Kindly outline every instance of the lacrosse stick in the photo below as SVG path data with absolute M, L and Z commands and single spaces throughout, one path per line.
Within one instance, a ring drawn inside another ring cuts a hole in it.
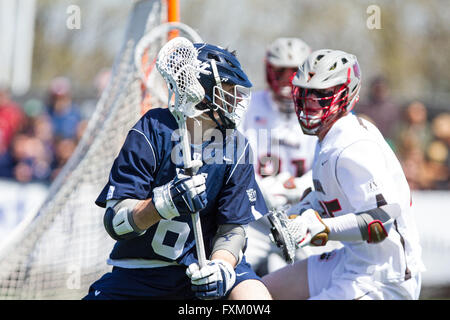
M 287 231 L 287 227 L 286 225 L 288 218 L 284 208 L 280 210 L 274 210 L 269 213 L 268 217 L 271 227 L 269 236 L 272 242 L 276 244 L 281 250 L 284 258 L 289 264 L 293 264 L 295 259 L 296 247 L 289 234 Z
M 190 147 L 190 143 L 186 126 L 186 120 L 187 116 L 192 116 L 193 107 L 203 100 L 205 93 L 203 88 L 196 77 L 200 71 L 200 61 L 197 60 L 198 52 L 190 41 L 183 37 L 177 37 L 170 41 L 160 50 L 156 63 L 156 67 L 166 82 L 168 89 L 168 103 L 169 109 L 177 121 L 179 128 L 182 146 L 183 161 L 186 175 L 194 176 L 197 172 L 199 167 L 194 167 L 192 163 Z M 193 229 L 196 242 L 196 247 L 199 264 L 201 268 L 206 265 L 206 258 L 202 232 L 199 212 L 192 214 Z
M 168 34 L 175 31 L 183 37 L 186 38 L 195 43 L 201 43 L 203 41 L 196 31 L 187 25 L 180 22 L 168 22 L 153 28 L 140 39 L 136 47 L 134 59 L 138 78 L 139 77 L 151 97 L 151 105 L 156 106 L 165 106 L 167 99 L 166 83 L 160 76 L 159 72 L 154 72 L 158 53 L 163 45 L 167 43 Z

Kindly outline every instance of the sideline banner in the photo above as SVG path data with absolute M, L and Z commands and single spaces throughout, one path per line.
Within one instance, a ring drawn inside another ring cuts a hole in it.
M 11 231 L 28 215 L 34 215 L 43 203 L 48 193 L 48 188 L 46 185 L 37 183 L 26 184 L 18 183 L 13 181 L 0 179 L 0 241 L 6 238 Z
M 450 234 L 449 230 L 450 222 L 450 191 L 414 191 L 412 195 L 415 218 L 422 248 L 422 258 L 427 271 L 422 274 L 422 284 L 432 286 L 439 286 L 450 285 Z

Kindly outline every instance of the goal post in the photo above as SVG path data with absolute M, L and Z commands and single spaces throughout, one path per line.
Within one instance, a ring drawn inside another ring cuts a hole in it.
M 129 18 L 122 47 L 117 55 L 113 66 L 110 82 L 100 98 L 83 136 L 74 153 L 49 189 L 48 197 L 36 214 L 24 220 L 0 246 L 0 300 L 9 299 L 73 299 L 79 299 L 86 295 L 91 284 L 112 268 L 105 263 L 114 243 L 103 228 L 103 209 L 95 206 L 95 200 L 107 181 L 110 169 L 129 131 L 147 109 L 157 107 L 164 107 L 167 103 L 167 92 L 153 64 L 160 49 L 174 33 L 198 41 L 202 40 L 194 31 L 176 20 L 179 1 L 169 0 L 142 0 L 135 2 Z

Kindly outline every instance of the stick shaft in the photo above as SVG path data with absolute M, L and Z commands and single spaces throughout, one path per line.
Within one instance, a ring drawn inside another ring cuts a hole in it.
M 200 216 L 199 212 L 198 212 L 191 215 L 192 219 L 194 236 L 195 236 L 196 246 L 196 250 L 199 264 L 200 268 L 203 268 L 206 264 L 206 256 L 205 252 L 203 236 L 202 231 Z
M 201 222 L 200 218 L 200 214 L 201 213 L 198 212 L 191 214 L 194 235 L 196 243 L 196 250 L 199 264 L 202 269 L 206 264 L 206 257 L 203 236 Z M 186 122 L 184 116 L 179 118 L 178 122 L 181 138 L 183 158 L 185 169 L 185 174 L 192 176 L 196 173 L 190 165 L 191 161 L 191 156 L 190 145 L 186 126 Z

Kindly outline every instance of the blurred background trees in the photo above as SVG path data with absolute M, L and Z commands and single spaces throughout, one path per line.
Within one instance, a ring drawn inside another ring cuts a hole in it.
M 271 1 L 267 0 L 181 0 L 181 20 L 198 31 L 204 40 L 237 50 L 240 60 L 250 75 L 257 90 L 265 85 L 263 69 L 264 48 L 278 36 L 296 36 L 302 38 L 315 49 L 324 48 L 341 49 L 355 54 L 359 59 L 366 85 L 371 77 L 381 74 L 388 78 L 395 99 L 420 99 L 426 101 L 430 108 L 446 108 L 450 90 L 450 21 L 450 3 L 446 0 L 420 0 L 398 1 L 383 0 L 363 1 L 343 0 L 339 1 L 325 0 L 312 1 L 284 0 Z M 70 77 L 76 90 L 84 92 L 92 91 L 92 81 L 101 69 L 110 66 L 121 43 L 127 18 L 132 2 L 120 0 L 99 0 L 95 1 L 81 0 L 37 0 L 35 39 L 32 86 L 36 90 L 43 90 L 54 76 L 64 74 Z M 70 30 L 66 27 L 67 7 L 74 4 L 81 8 L 81 30 Z M 367 22 L 371 15 L 367 10 L 373 4 L 380 8 L 381 29 L 368 29 Z M 362 93 L 367 93 L 367 84 Z
M 180 0 L 180 20 L 195 29 L 205 41 L 235 50 L 244 68 L 250 76 L 256 90 L 265 87 L 264 58 L 266 47 L 277 37 L 300 37 L 314 49 L 326 48 L 343 50 L 357 55 L 362 71 L 361 101 L 354 110 L 375 122 L 399 157 L 413 189 L 450 189 L 449 175 L 450 161 L 450 134 L 442 128 L 450 127 L 449 117 L 440 117 L 437 125 L 432 125 L 438 115 L 450 113 L 450 21 L 450 4 L 448 0 L 369 0 L 318 0 L 314 1 L 298 0 Z M 35 18 L 29 30 L 9 39 L 13 47 L 21 42 L 32 41 L 30 89 L 24 93 L 12 90 L 11 96 L 4 90 L 5 84 L 0 83 L 0 137 L 6 137 L 8 141 L 0 143 L 0 151 L 10 148 L 9 155 L 0 153 L 0 171 L 9 172 L 20 162 L 13 156 L 14 136 L 28 130 L 34 138 L 33 122 L 45 113 L 48 118 L 55 136 L 57 126 L 79 126 L 77 136 L 81 135 L 101 93 L 108 81 L 109 70 L 122 45 L 129 14 L 133 5 L 132 0 L 15 0 L 0 0 L 0 44 L 7 48 L 10 43 L 4 40 L 7 33 L 2 26 L 8 28 L 13 21 L 18 27 L 24 24 L 19 18 L 10 17 L 4 8 L 16 7 L 16 12 L 30 10 L 32 2 Z M 61 142 L 61 148 L 53 145 L 52 152 L 57 154 L 60 149 L 61 157 L 52 159 L 48 167 L 61 168 L 79 138 L 73 135 L 72 145 Z M 12 128 L 10 119 L 19 119 L 21 111 L 27 120 Z M 74 6 L 78 12 L 78 26 L 72 27 L 71 22 Z M 413 110 L 422 110 L 419 117 L 410 116 L 418 113 Z M 0 69 L 4 61 L 0 50 Z

